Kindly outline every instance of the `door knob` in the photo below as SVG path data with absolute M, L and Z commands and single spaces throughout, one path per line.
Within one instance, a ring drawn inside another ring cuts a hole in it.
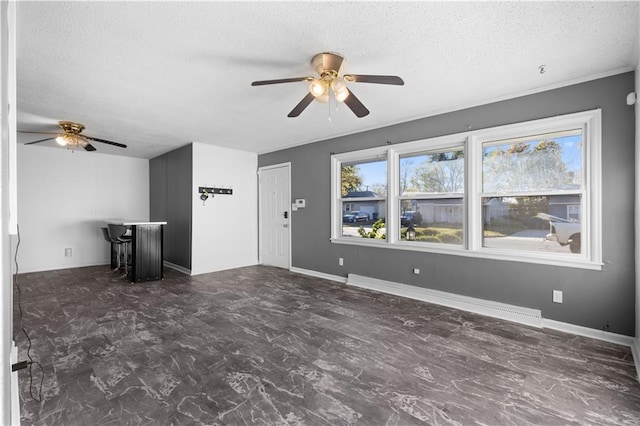
M 284 214 L 284 218 L 287 219 L 288 219 L 288 211 L 285 211 Z

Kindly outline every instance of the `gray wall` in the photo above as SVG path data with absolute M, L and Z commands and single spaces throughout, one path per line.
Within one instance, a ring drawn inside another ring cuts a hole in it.
M 634 256 L 634 108 L 626 105 L 625 96 L 634 89 L 634 74 L 630 72 L 606 78 L 513 99 L 426 118 L 384 128 L 310 144 L 259 156 L 259 167 L 289 161 L 292 165 L 292 198 L 306 198 L 308 207 L 292 213 L 292 266 L 340 276 L 352 273 L 526 307 L 541 309 L 544 318 L 600 329 L 607 323 L 612 332 L 634 336 L 635 273 Z M 330 243 L 330 152 L 340 153 L 384 145 L 388 142 L 403 142 L 468 131 L 468 125 L 475 129 L 491 127 L 587 110 L 602 108 L 603 224 L 603 271 L 597 271 L 448 255 L 334 244 Z M 564 290 L 564 304 L 554 304 L 551 300 L 553 289 Z M 411 274 L 413 267 L 421 268 L 422 275 Z M 345 267 L 338 266 L 338 257 L 344 257 Z
M 164 260 L 191 270 L 191 257 L 192 181 L 193 170 L 192 153 L 192 146 L 191 144 L 150 160 L 149 164 L 150 206 L 150 221 L 167 221 L 164 231 Z

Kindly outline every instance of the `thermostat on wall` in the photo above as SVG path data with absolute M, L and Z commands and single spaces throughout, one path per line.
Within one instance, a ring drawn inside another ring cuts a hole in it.
M 306 200 L 304 199 L 296 199 L 295 202 L 296 207 L 299 208 L 305 208 L 306 202 Z

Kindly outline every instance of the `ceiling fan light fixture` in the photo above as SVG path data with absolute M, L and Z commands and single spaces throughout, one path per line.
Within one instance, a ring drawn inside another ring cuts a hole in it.
M 316 78 L 314 78 L 311 82 L 309 88 L 311 94 L 316 97 L 320 96 L 326 92 L 326 85 L 324 81 Z
M 340 102 L 344 102 L 347 97 L 349 96 L 349 92 L 347 88 L 345 87 L 338 91 L 334 91 L 334 93 L 336 100 Z
M 326 91 L 324 93 L 316 97 L 315 96 L 315 100 L 321 103 L 325 103 L 329 102 L 329 93 L 330 92 Z
M 346 82 L 344 78 L 342 77 L 336 77 L 331 83 L 331 88 L 333 89 L 334 93 L 337 93 L 344 89 L 346 89 Z
M 349 96 L 349 91 L 348 91 L 345 79 L 341 77 L 338 77 L 333 79 L 331 83 L 331 87 L 337 101 L 342 102 Z
M 62 146 L 66 146 L 68 143 L 66 136 L 67 135 L 62 135 L 55 138 L 55 139 L 58 144 Z

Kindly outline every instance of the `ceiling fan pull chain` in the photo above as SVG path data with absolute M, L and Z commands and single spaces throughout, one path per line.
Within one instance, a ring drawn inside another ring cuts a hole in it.
M 331 116 L 331 94 L 329 90 L 328 92 L 328 99 L 327 103 L 328 107 L 328 121 L 330 122 L 332 121 Z

